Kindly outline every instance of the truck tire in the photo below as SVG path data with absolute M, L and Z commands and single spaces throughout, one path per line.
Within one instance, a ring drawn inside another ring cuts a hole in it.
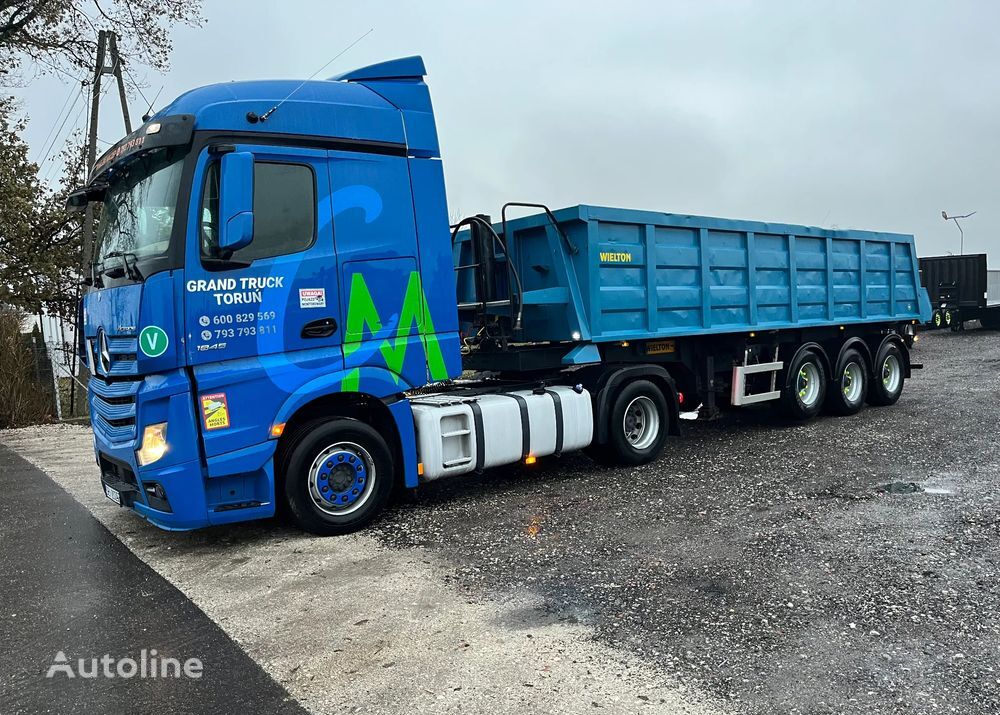
M 852 348 L 845 351 L 831 380 L 826 400 L 831 413 L 841 416 L 852 415 L 860 411 L 864 406 L 867 394 L 870 374 L 863 356 L 858 350 Z
M 593 444 L 586 450 L 587 454 L 600 463 L 612 465 L 633 466 L 645 464 L 659 456 L 667 437 L 669 425 L 669 412 L 666 400 L 661 390 L 652 382 L 645 380 L 635 380 L 625 385 L 617 394 L 608 413 L 608 444 Z
M 954 325 L 957 321 L 957 315 L 950 309 L 945 309 L 943 312 L 943 323 L 945 326 L 954 330 Z
M 943 325 L 943 318 L 942 313 L 940 309 L 934 309 L 932 316 L 932 323 L 935 329 L 940 329 Z
M 367 526 L 383 509 L 392 493 L 394 478 L 391 452 L 383 437 L 369 425 L 353 419 L 338 418 L 309 423 L 294 437 L 284 461 L 284 497 L 289 514 L 300 528 L 321 536 L 346 534 Z
M 782 390 L 780 399 L 783 410 L 788 416 L 798 420 L 807 420 L 817 415 L 823 407 L 827 384 L 826 372 L 820 356 L 812 350 L 804 350 L 795 357 L 787 373 L 785 384 Z
M 903 390 L 905 361 L 901 350 L 896 342 L 888 342 L 883 344 L 876 356 L 872 377 L 869 387 L 867 400 L 869 404 L 876 406 L 886 406 L 894 404 L 899 398 Z

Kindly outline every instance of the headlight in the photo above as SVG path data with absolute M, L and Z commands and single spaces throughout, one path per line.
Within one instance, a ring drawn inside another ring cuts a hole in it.
M 165 422 L 146 426 L 143 433 L 142 443 L 140 449 L 136 451 L 136 456 L 139 466 L 145 466 L 153 463 L 161 459 L 168 449 L 168 445 L 166 440 L 167 430 L 167 423 Z

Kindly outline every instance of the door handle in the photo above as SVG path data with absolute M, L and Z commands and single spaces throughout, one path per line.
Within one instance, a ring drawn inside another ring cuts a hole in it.
M 332 318 L 328 317 L 309 322 L 302 327 L 301 334 L 301 338 L 323 338 L 332 336 L 336 331 L 338 327 L 336 320 Z

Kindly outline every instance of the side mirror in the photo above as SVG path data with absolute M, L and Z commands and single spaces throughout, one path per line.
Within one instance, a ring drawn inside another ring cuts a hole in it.
M 220 223 L 219 250 L 229 252 L 236 251 L 252 243 L 253 233 L 254 158 L 250 152 L 230 152 L 222 156 L 220 167 Z
M 66 208 L 71 213 L 83 211 L 89 203 L 103 201 L 108 188 L 107 183 L 96 183 L 75 190 L 68 194 Z

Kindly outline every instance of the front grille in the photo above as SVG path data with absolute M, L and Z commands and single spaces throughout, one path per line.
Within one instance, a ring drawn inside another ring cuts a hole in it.
M 92 375 L 89 386 L 92 397 L 92 421 L 95 429 L 109 442 L 132 441 L 136 436 L 136 397 L 141 381 L 137 375 L 137 338 L 130 336 L 108 336 L 107 343 L 110 361 L 104 365 L 97 340 L 88 340 L 92 369 Z
M 101 399 L 109 405 L 121 405 L 134 404 L 134 398 L 129 396 L 123 397 L 105 397 Z

